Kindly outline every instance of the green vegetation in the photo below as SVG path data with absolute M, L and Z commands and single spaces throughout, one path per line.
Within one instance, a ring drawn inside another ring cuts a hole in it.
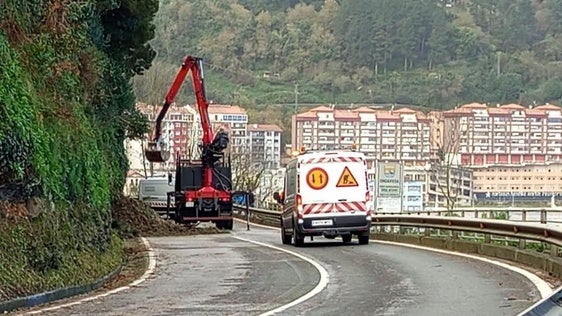
M 190 54 L 205 58 L 207 63 L 208 97 L 217 103 L 234 103 L 255 110 L 269 104 L 284 104 L 283 110 L 272 106 L 250 118 L 256 122 L 279 123 L 287 129 L 289 120 L 284 118 L 293 113 L 295 83 L 298 84 L 298 103 L 367 104 L 408 104 L 430 108 L 443 109 L 470 102 L 538 104 L 546 102 L 559 103 L 562 97 L 562 48 L 561 27 L 562 7 L 557 0 L 455 0 L 452 7 L 445 7 L 440 0 L 341 0 L 307 0 L 295 1 L 241 0 L 222 1 L 202 0 L 185 1 L 164 0 L 154 22 L 157 26 L 155 39 L 151 43 L 158 53 L 153 66 L 144 77 L 135 78 L 135 90 L 138 97 L 144 102 L 160 103 L 185 55 Z M 177 98 L 180 103 L 194 102 L 190 88 Z
M 146 130 L 147 120 L 134 109 L 134 97 L 129 80 L 136 74 L 142 73 L 151 63 L 155 53 L 146 43 L 153 35 L 152 18 L 159 4 L 153 0 L 90 0 L 75 2 L 55 0 L 20 1 L 8 0 L 0 2 L 0 126 L 0 271 L 0 301 L 49 289 L 92 281 L 118 267 L 123 255 L 121 239 L 111 230 L 111 202 L 121 194 L 128 165 L 122 142 L 127 137 L 140 137 Z

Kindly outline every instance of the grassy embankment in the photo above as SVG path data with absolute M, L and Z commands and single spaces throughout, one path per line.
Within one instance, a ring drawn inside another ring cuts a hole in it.
M 111 59 L 92 38 L 102 30 L 95 0 L 65 5 L 58 1 L 40 2 L 23 2 L 8 0 L 0 4 L 0 123 L 0 301 L 62 287 L 88 283 L 116 269 L 124 259 L 123 241 L 111 227 L 111 202 L 122 189 L 127 164 L 122 143 L 124 138 L 123 113 L 134 107 L 134 98 L 122 65 Z

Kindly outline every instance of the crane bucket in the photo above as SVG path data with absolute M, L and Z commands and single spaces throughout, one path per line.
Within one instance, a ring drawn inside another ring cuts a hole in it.
M 150 162 L 154 162 L 158 163 L 165 162 L 169 160 L 171 154 L 169 150 L 158 149 L 156 142 L 149 142 L 148 146 L 145 150 L 144 152 L 146 159 Z

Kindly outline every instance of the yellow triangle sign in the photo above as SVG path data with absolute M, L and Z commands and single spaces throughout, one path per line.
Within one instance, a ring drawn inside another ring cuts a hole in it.
M 336 187 L 353 187 L 358 186 L 358 183 L 348 168 L 349 167 L 345 167 L 341 175 L 340 176 L 337 184 Z

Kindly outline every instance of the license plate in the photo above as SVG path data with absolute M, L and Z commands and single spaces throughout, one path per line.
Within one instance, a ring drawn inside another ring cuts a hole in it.
M 194 206 L 194 202 L 190 201 L 192 202 L 187 202 L 185 203 L 185 207 L 193 207 Z
M 311 226 L 331 226 L 333 225 L 333 221 L 331 220 L 313 220 L 311 224 L 313 225 Z

